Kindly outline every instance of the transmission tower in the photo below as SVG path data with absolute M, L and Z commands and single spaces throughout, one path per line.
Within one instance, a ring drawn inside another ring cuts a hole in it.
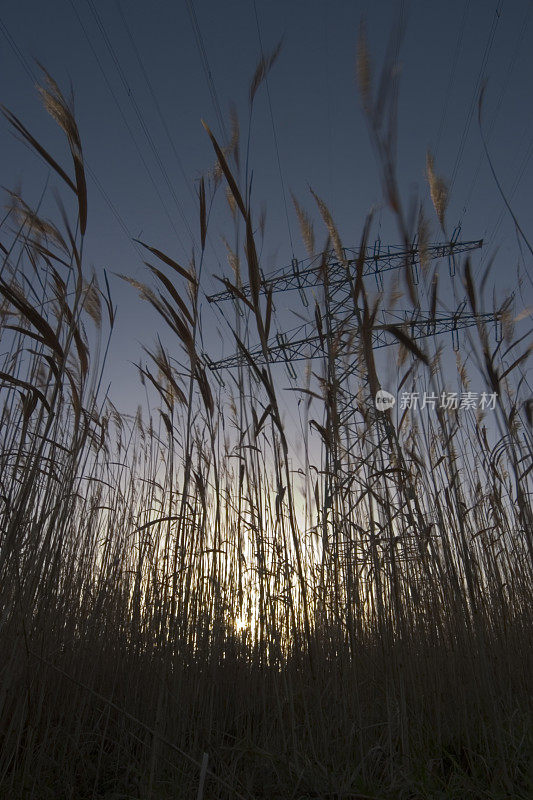
M 334 346 L 336 352 L 348 357 L 356 353 L 360 330 L 358 319 L 360 308 L 354 307 L 353 290 L 357 269 L 361 270 L 362 277 L 374 276 L 378 290 L 383 290 L 383 275 L 391 270 L 409 269 L 414 284 L 418 283 L 420 262 L 447 257 L 450 275 L 454 277 L 456 269 L 456 256 L 482 247 L 483 240 L 458 241 L 459 227 L 449 242 L 433 244 L 420 248 L 416 238 L 409 249 L 391 248 L 382 249 L 380 239 L 375 244 L 373 250 L 362 258 L 357 250 L 343 248 L 343 259 L 339 260 L 337 252 L 332 250 L 302 261 L 293 258 L 290 268 L 282 268 L 262 278 L 260 290 L 262 294 L 298 291 L 304 306 L 310 305 L 305 290 L 319 288 L 324 290 L 325 313 L 313 322 L 308 322 L 284 332 L 279 332 L 267 343 L 268 363 L 285 363 L 291 377 L 296 378 L 293 362 L 321 358 Z M 414 312 L 383 312 L 382 324 L 372 327 L 372 345 L 374 349 L 397 344 L 398 340 L 391 327 L 399 328 L 413 340 L 451 332 L 454 349 L 459 349 L 459 329 L 476 325 L 480 320 L 497 322 L 493 314 L 467 314 L 464 302 L 453 314 L 433 316 L 418 309 Z M 229 300 L 235 301 L 239 310 L 239 298 L 251 298 L 251 286 L 247 284 L 238 287 L 238 296 L 229 281 L 221 279 L 227 289 L 207 297 L 208 301 L 219 306 Z M 215 362 L 204 354 L 205 363 L 215 373 L 245 364 L 247 359 L 241 351 Z M 341 382 L 357 371 L 357 360 L 352 360 L 336 378 Z M 265 356 L 262 346 L 249 351 L 256 364 L 264 362 Z
M 335 496 L 349 491 L 353 478 L 351 450 L 358 437 L 356 415 L 364 407 L 366 432 L 383 462 L 395 434 L 389 413 L 376 410 L 372 396 L 361 407 L 350 384 L 350 378 L 355 375 L 363 378 L 368 390 L 368 374 L 360 368 L 361 309 L 354 305 L 353 289 L 357 274 L 375 279 L 378 290 L 383 291 L 383 275 L 391 270 L 409 269 L 413 283 L 418 283 L 421 260 L 426 262 L 440 258 L 447 257 L 450 276 L 455 276 L 457 255 L 480 248 L 483 240 L 459 241 L 457 228 L 450 242 L 431 244 L 421 249 L 416 239 L 408 249 L 390 248 L 383 250 L 379 241 L 362 258 L 356 250 L 343 249 L 341 259 L 336 251 L 330 251 L 304 261 L 293 260 L 289 268 L 280 269 L 262 278 L 261 293 L 266 294 L 297 290 L 305 307 L 309 305 L 306 290 L 320 288 L 324 295 L 324 313 L 310 322 L 276 334 L 268 341 L 266 351 L 261 347 L 250 348 L 246 354 L 241 351 L 215 362 L 204 356 L 205 363 L 216 374 L 248 364 L 251 358 L 257 366 L 266 363 L 284 363 L 292 378 L 297 378 L 293 363 L 304 360 L 323 359 L 327 367 L 326 385 L 334 388 L 336 425 L 329 418 L 323 428 L 327 431 L 329 425 L 342 433 L 338 440 L 326 448 L 325 481 L 326 508 L 333 506 Z M 501 335 L 501 315 L 497 313 L 473 313 L 466 311 L 465 301 L 454 313 L 432 315 L 419 309 L 409 312 L 381 312 L 380 321 L 372 324 L 370 335 L 373 350 L 398 344 L 398 331 L 415 340 L 446 334 L 451 334 L 454 349 L 459 349 L 459 331 L 483 323 L 494 323 L 497 340 Z M 239 303 L 234 287 L 225 280 L 226 289 L 207 298 L 210 302 L 219 305 L 231 299 Z M 251 286 L 238 286 L 238 295 L 247 298 L 251 297 Z

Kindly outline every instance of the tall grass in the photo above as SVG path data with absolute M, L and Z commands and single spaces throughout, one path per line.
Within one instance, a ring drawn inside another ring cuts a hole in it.
M 149 243 L 144 243 L 153 285 L 131 282 L 160 316 L 167 333 L 146 349 L 138 371 L 152 404 L 132 418 L 120 413 L 102 389 L 102 371 L 116 313 L 108 286 L 87 275 L 83 256 L 88 207 L 81 139 L 69 102 L 46 73 L 41 96 L 66 136 L 72 164 L 61 166 L 11 112 L 8 120 L 51 167 L 70 195 L 53 223 L 14 194 L 2 232 L 1 492 L 0 587 L 0 793 L 8 798 L 390 798 L 528 798 L 531 786 L 532 565 L 531 422 L 518 374 L 528 352 L 506 311 L 504 340 L 496 345 L 481 322 L 468 344 L 490 391 L 498 394 L 495 413 L 387 413 L 378 421 L 366 401 L 379 387 L 381 370 L 370 341 L 383 297 L 372 298 L 359 266 L 351 288 L 360 340 L 346 353 L 340 338 L 324 337 L 323 365 L 302 377 L 305 514 L 300 510 L 298 474 L 268 344 L 273 322 L 273 297 L 263 288 L 247 174 L 240 176 L 237 131 L 230 147 L 222 148 L 208 128 L 218 167 L 199 192 L 200 251 L 186 267 Z M 236 241 L 228 247 L 237 315 L 234 334 L 243 360 L 233 382 L 221 387 L 208 372 L 202 356 L 199 294 L 210 211 L 219 186 L 226 188 Z M 394 148 L 395 72 L 389 61 L 374 98 L 369 60 L 362 40 L 358 68 L 363 100 L 383 172 L 384 197 L 397 220 L 401 241 L 408 244 L 417 225 L 423 242 L 425 220 L 404 214 L 396 181 Z M 401 334 L 397 387 L 442 390 L 451 380 L 438 351 L 433 353 Z M 350 388 L 360 404 L 351 423 L 341 414 L 347 384 L 338 378 L 356 359 L 359 368 Z M 445 234 L 446 193 L 428 158 L 430 190 Z M 315 195 L 325 231 L 342 262 L 342 242 L 326 205 Z M 473 311 L 481 310 L 483 300 L 466 262 L 463 286 Z M 305 241 L 313 250 L 316 236 L 308 215 L 296 200 Z M 402 279 L 414 310 L 420 301 L 407 264 Z M 437 277 L 427 264 L 423 275 L 437 308 Z M 253 79 L 250 103 L 273 60 L 266 59 Z M 260 362 L 249 354 L 253 335 L 263 351 Z M 469 380 L 459 353 L 458 378 L 466 389 Z M 90 353 L 91 327 L 104 343 Z M 325 310 L 318 301 L 315 316 L 318 327 Z

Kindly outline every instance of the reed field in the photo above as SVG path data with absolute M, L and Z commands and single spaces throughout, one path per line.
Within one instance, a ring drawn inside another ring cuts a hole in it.
M 69 100 L 44 70 L 40 95 L 65 146 L 63 160 L 10 110 L 3 110 L 7 122 L 51 169 L 61 198 L 54 218 L 46 218 L 17 192 L 8 193 L 1 226 L 0 337 L 0 797 L 29 800 L 169 799 L 347 800 L 384 799 L 525 800 L 533 795 L 531 710 L 533 533 L 531 490 L 533 410 L 526 377 L 531 332 L 504 297 L 494 306 L 490 270 L 476 280 L 468 257 L 460 262 L 458 278 L 470 312 L 499 310 L 503 336 L 496 342 L 488 323 L 467 330 L 454 375 L 437 339 L 414 340 L 398 329 L 395 367 L 398 389 L 442 389 L 453 384 L 497 395 L 490 410 L 385 411 L 378 419 L 369 400 L 383 383 L 383 365 L 371 346 L 380 310 L 396 302 L 389 293 L 373 293 L 359 261 L 349 280 L 360 333 L 350 358 L 359 364 L 353 382 L 354 426 L 343 430 L 339 413 L 347 391 L 335 378 L 346 359 L 340 339 L 324 336 L 323 358 L 300 370 L 291 395 L 302 410 L 304 467 L 300 469 L 284 411 L 286 375 L 269 361 L 268 342 L 274 332 L 274 298 L 263 283 L 258 243 L 258 212 L 250 197 L 246 153 L 234 118 L 231 142 L 219 142 L 206 124 L 215 165 L 199 183 L 197 228 L 200 246 L 190 263 L 180 264 L 154 242 L 144 242 L 146 282 L 95 274 L 86 263 L 83 245 L 93 232 L 81 137 Z M 404 208 L 396 178 L 394 130 L 397 89 L 393 63 L 386 63 L 376 87 L 363 37 L 357 54 L 360 95 L 381 169 L 384 201 L 397 227 L 399 244 L 408 246 L 417 232 L 422 254 L 430 222 L 446 237 L 446 187 L 430 154 L 427 173 L 433 217 Z M 241 365 L 220 385 L 204 361 L 200 310 L 211 215 L 216 207 L 228 215 L 226 287 L 233 293 L 234 324 L 227 341 L 241 353 Z M 138 357 L 140 411 L 133 419 L 114 405 L 103 376 L 117 313 L 112 286 L 140 295 L 161 324 Z M 345 253 L 333 217 L 320 196 L 293 199 L 309 255 L 332 249 L 341 263 Z M 393 291 L 415 311 L 425 285 L 435 314 L 441 298 L 436 264 L 421 260 L 421 285 L 413 283 L 407 262 Z M 263 56 L 250 86 L 251 105 L 275 59 Z M 320 330 L 325 311 L 318 296 L 311 316 Z M 371 234 L 369 217 L 359 251 L 364 254 Z M 327 286 L 328 261 L 320 272 Z

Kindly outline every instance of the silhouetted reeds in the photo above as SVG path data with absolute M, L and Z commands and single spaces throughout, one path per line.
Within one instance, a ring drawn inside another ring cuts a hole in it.
M 468 345 L 497 401 L 491 417 L 470 411 L 418 415 L 413 411 L 377 416 L 367 401 L 379 389 L 381 369 L 371 343 L 384 297 L 372 297 L 361 272 L 371 222 L 365 227 L 355 276 L 346 266 L 359 338 L 347 349 L 345 331 L 327 331 L 327 309 L 318 297 L 313 315 L 323 346 L 322 366 L 310 369 L 298 390 L 307 409 L 304 512 L 299 507 L 297 478 L 269 348 L 274 301 L 261 276 L 247 173 L 240 178 L 237 127 L 231 147 L 223 148 L 206 125 L 219 168 L 199 189 L 200 251 L 187 266 L 144 242 L 154 287 L 128 279 L 160 316 L 166 333 L 147 349 L 138 373 L 154 404 L 131 418 L 117 410 L 100 386 L 104 361 L 89 351 L 88 327 L 108 337 L 116 319 L 109 288 L 86 274 L 83 256 L 88 207 L 81 141 L 71 106 L 46 72 L 42 98 L 68 139 L 73 178 L 11 113 L 6 117 L 74 195 L 75 206 L 59 207 L 58 222 L 45 219 L 14 193 L 2 234 L 1 312 L 0 625 L 0 794 L 9 798 L 194 797 L 225 798 L 528 798 L 531 790 L 532 565 L 531 422 L 517 375 L 529 351 L 513 336 L 508 309 L 504 339 L 495 346 L 481 321 Z M 238 308 L 234 333 L 242 364 L 224 390 L 212 378 L 201 354 L 199 296 L 211 204 L 222 180 L 227 187 L 236 243 L 226 244 L 235 279 L 225 281 Z M 395 72 L 387 62 L 375 97 L 367 48 L 361 43 L 358 70 L 364 106 L 383 169 L 384 195 L 406 244 L 417 224 L 424 247 L 424 220 L 403 212 L 394 167 Z M 442 391 L 450 379 L 438 357 L 399 326 L 390 328 L 399 341 L 397 388 Z M 437 216 L 445 234 L 446 190 L 429 155 L 428 178 Z M 340 236 L 325 203 L 315 194 L 318 211 L 340 264 L 345 257 Z M 318 236 L 302 203 L 294 198 L 307 249 L 313 256 Z M 479 311 L 483 300 L 465 263 L 464 288 L 472 311 Z M 250 93 L 250 104 L 278 52 L 259 64 Z M 408 263 L 402 277 L 414 311 L 419 304 Z M 357 425 L 342 423 L 348 385 Z M 437 277 L 426 267 L 433 315 L 437 306 Z M 466 391 L 469 379 L 459 356 L 459 379 Z M 253 330 L 261 347 L 261 360 L 252 355 Z M 327 298 L 328 263 L 321 265 L 325 302 Z M 339 378 L 356 363 L 359 370 L 347 381 Z M 245 268 L 251 294 L 242 292 Z

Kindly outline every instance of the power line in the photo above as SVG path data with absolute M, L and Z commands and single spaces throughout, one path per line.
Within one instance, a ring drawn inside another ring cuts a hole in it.
M 28 63 L 24 55 L 9 32 L 4 22 L 0 18 L 0 29 L 21 65 L 31 81 L 35 83 L 36 79 L 35 74 L 31 67 Z
M 146 161 L 116 94 L 111 84 L 100 59 L 93 45 L 92 41 L 73 1 L 69 0 L 70 4 L 81 27 L 91 51 L 95 59 L 109 91 L 124 123 L 141 161 L 146 171 L 154 189 L 161 203 L 163 209 L 178 240 L 184 251 L 186 250 L 180 235 L 171 216 L 150 168 Z
M 525 173 L 525 171 L 533 154 L 533 137 L 531 138 L 528 146 L 509 192 L 508 199 L 510 202 L 514 197 L 519 185 Z M 490 248 L 500 230 L 502 223 L 508 209 L 504 207 L 500 212 L 496 222 L 492 229 L 489 240 L 488 239 L 486 252 L 490 252 Z M 482 258 L 478 267 L 478 272 L 483 263 L 483 258 Z
M 185 171 L 182 160 L 176 147 L 168 125 L 159 102 L 154 88 L 144 64 L 133 34 L 129 26 L 120 1 L 116 0 L 116 5 L 119 12 L 125 29 L 136 57 L 143 76 L 151 96 L 158 115 L 166 135 L 184 181 L 189 193 L 195 204 L 198 202 L 198 198 L 193 189 L 190 181 Z M 208 230 L 207 236 L 207 240 L 213 255 L 220 268 L 222 266 Z
M 159 118 L 164 130 L 175 158 L 184 181 L 192 198 L 196 202 L 197 198 L 192 189 L 186 173 L 180 156 L 178 152 L 163 113 L 152 83 L 145 67 L 131 30 L 129 26 L 120 1 L 116 0 L 116 6 L 120 15 L 126 32 L 149 91 Z
M 88 5 L 99 29 L 107 49 L 114 63 L 124 88 L 127 94 L 147 141 L 156 161 L 170 193 L 175 203 L 186 229 L 194 245 L 195 238 L 184 212 L 183 208 L 175 192 L 167 172 L 143 115 L 141 110 L 138 105 L 134 94 L 123 70 L 119 59 L 107 32 L 104 24 L 92 0 L 87 0 Z M 180 244 L 184 247 L 180 237 L 178 236 Z
M 531 12 L 533 8 L 533 0 L 530 0 L 526 13 L 520 25 L 518 37 L 510 58 L 505 78 L 500 91 L 496 107 L 491 118 L 488 129 L 487 142 L 490 142 L 495 126 L 496 121 L 500 113 L 504 98 L 506 95 L 509 82 L 516 64 L 528 25 Z M 475 173 L 463 206 L 462 214 L 464 215 L 470 202 L 474 189 L 478 179 L 483 159 L 483 152 L 479 157 Z
M 203 38 L 198 20 L 192 0 L 185 0 L 186 5 L 193 31 L 202 66 L 219 126 L 220 132 L 224 140 L 228 139 L 227 131 L 220 105 L 218 95 L 212 74 Z
M 454 165 L 450 182 L 450 193 L 452 191 L 463 155 L 470 128 L 484 73 L 492 47 L 494 40 L 503 5 L 503 0 L 498 0 L 492 21 L 479 70 L 462 134 L 456 159 Z
M 445 97 L 445 101 L 443 107 L 437 135 L 437 139 L 435 149 L 435 157 L 437 156 L 444 127 L 445 120 L 447 115 L 452 90 L 455 79 L 455 74 L 462 43 L 463 36 L 470 0 L 466 0 L 461 20 L 459 27 L 459 31 L 455 49 Z
M 278 139 L 269 86 L 268 71 L 265 74 L 265 84 L 268 101 L 269 110 L 277 160 L 278 169 L 280 180 L 286 220 L 291 251 L 292 256 L 294 257 L 294 248 L 292 236 L 284 181 L 280 155 Z M 256 1 L 253 2 L 256 24 L 262 59 L 265 63 L 265 59 Z
M 126 234 L 131 246 L 132 246 L 137 254 L 141 255 L 141 249 L 134 241 L 123 218 L 105 190 L 84 156 L 84 165 L 88 173 L 96 185 L 99 191 L 121 227 Z M 14 54 L 33 85 L 37 85 L 39 81 L 38 77 L 33 69 L 9 32 L 4 22 L 0 18 L 0 29 L 7 40 Z

